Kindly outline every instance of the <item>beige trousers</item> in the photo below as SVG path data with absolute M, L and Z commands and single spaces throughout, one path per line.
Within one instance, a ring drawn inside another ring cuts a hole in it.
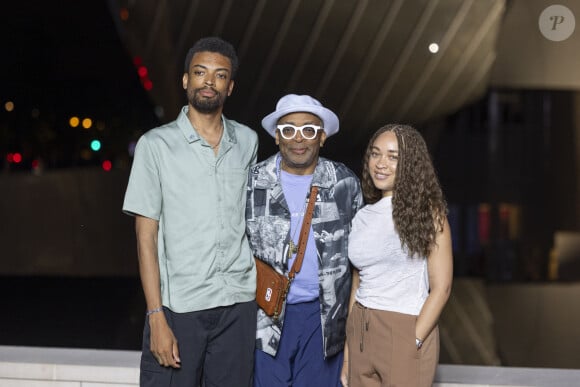
M 424 387 L 431 386 L 434 378 L 439 356 L 439 334 L 437 326 L 424 341 L 422 348 L 417 351 L 415 340 L 415 327 L 417 316 L 366 308 L 357 302 L 353 306 L 347 322 L 347 340 L 349 351 L 349 387 Z

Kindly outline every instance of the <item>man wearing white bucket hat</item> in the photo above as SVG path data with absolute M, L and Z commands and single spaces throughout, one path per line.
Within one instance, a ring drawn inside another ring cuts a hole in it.
M 345 328 L 351 284 L 351 275 L 347 249 L 351 220 L 363 203 L 359 180 L 354 173 L 343 164 L 319 156 L 320 149 L 328 138 L 339 131 L 339 120 L 335 113 L 310 96 L 290 94 L 279 99 L 275 111 L 262 119 L 262 126 L 275 140 L 280 152 L 251 168 L 248 184 L 248 197 L 246 211 L 247 233 L 254 256 L 268 264 L 280 273 L 287 274 L 295 259 L 299 235 L 311 188 L 316 185 L 318 191 L 302 267 L 292 283 L 283 309 L 279 318 L 271 318 L 262 309 L 258 310 L 254 386 L 340 386 L 340 375 L 345 337 Z

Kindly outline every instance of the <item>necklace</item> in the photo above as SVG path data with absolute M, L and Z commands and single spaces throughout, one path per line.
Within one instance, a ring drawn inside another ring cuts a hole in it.
M 289 260 L 291 258 L 293 254 L 297 253 L 298 248 L 297 247 L 296 243 L 294 241 L 297 232 L 301 227 L 297 223 L 294 231 L 290 239 L 288 246 L 288 256 Z M 300 225 L 302 224 L 304 216 L 304 213 L 307 203 L 306 199 L 305 202 L 300 213 L 301 221 L 300 220 Z
M 210 147 L 210 148 L 215 150 L 219 145 L 221 141 L 222 135 L 223 137 L 223 122 L 220 122 L 220 134 L 218 139 L 215 145 L 211 145 L 206 139 L 206 141 Z
M 294 241 L 298 230 L 301 229 L 301 225 L 303 222 L 306 208 L 308 203 L 308 199 L 305 199 L 301 210 L 299 214 L 301 219 L 297 222 L 294 230 L 288 244 L 288 248 L 287 253 L 288 259 L 292 258 L 293 254 L 296 254 L 298 249 L 296 244 Z M 279 183 L 282 185 L 281 171 L 282 167 L 281 165 L 282 161 L 280 160 L 277 170 L 277 175 Z M 310 192 L 311 184 L 307 190 L 307 193 Z M 293 211 L 289 208 L 291 212 Z M 295 207 L 297 206 L 292 206 Z

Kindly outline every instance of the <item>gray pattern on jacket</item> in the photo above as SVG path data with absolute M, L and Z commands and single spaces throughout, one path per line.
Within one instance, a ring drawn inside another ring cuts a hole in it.
M 353 218 L 357 210 L 361 208 L 363 203 L 359 180 L 354 173 L 343 164 L 320 157 L 313 175 L 312 184 L 318 186 L 319 190 L 313 214 L 312 225 L 319 263 L 321 322 L 325 357 L 333 356 L 344 348 L 345 329 L 351 285 L 351 274 L 348 256 L 348 236 Z M 287 274 L 289 270 L 287 263 L 287 248 L 290 237 L 290 212 L 276 173 L 276 154 L 252 167 L 249 174 L 246 213 L 247 233 L 253 255 L 274 267 L 278 272 Z M 259 308 L 257 327 L 256 348 L 275 356 L 278 346 L 284 321 L 284 309 L 276 323 Z

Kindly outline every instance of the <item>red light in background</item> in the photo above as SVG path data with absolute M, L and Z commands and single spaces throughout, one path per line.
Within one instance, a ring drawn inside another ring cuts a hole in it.
M 147 67 L 142 64 L 142 58 L 136 55 L 133 59 L 133 63 L 137 69 L 137 72 L 141 80 L 141 82 L 145 90 L 149 91 L 153 88 L 153 84 L 152 82 L 148 77 L 148 71 Z
M 13 162 L 16 163 L 20 163 L 22 160 L 22 155 L 19 153 L 14 153 L 13 156 Z
M 123 21 L 127 21 L 129 17 L 129 12 L 127 8 L 123 7 L 122 7 L 119 12 L 120 19 Z
M 153 87 L 153 83 L 148 79 L 147 79 L 143 81 L 143 87 L 148 91 L 152 89 Z
M 491 209 L 489 204 L 483 203 L 479 205 L 478 212 L 478 228 L 479 240 L 482 245 L 487 245 L 490 239 L 491 215 Z
M 34 159 L 31 164 L 32 168 L 35 169 L 39 167 L 39 161 L 38 159 Z
M 102 162 L 102 166 L 103 170 L 108 172 L 109 171 L 112 169 L 112 162 L 110 160 L 106 160 Z
M 6 156 L 6 159 L 8 163 L 12 163 L 13 161 L 13 155 L 12 153 L 8 153 Z

